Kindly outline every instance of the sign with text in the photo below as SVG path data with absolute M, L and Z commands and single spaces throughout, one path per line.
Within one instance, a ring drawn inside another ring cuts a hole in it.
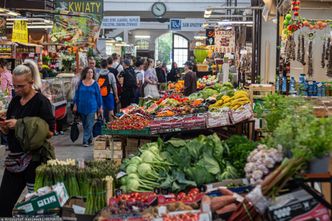
M 138 16 L 130 16 L 132 17 L 124 16 L 106 16 L 103 18 L 102 27 L 102 28 L 107 29 L 121 29 L 134 28 L 138 28 L 140 25 L 140 17 Z
M 27 21 L 25 20 L 14 20 L 12 32 L 12 42 L 24 43 L 28 43 L 28 30 Z
M 215 43 L 215 30 L 213 29 L 206 29 L 206 37 L 207 37 L 206 41 L 206 45 L 214 45 Z
M 228 53 L 235 53 L 235 32 L 233 28 L 231 29 L 223 29 L 219 28 L 221 29 L 216 29 L 215 34 L 215 46 L 216 44 L 215 50 L 216 52 L 221 53 L 227 54 Z
M 60 43 L 71 46 L 95 46 L 98 39 L 103 16 L 103 0 L 56 0 L 56 10 L 60 11 L 63 14 L 54 16 L 54 24 L 51 36 L 51 41 L 54 43 Z
M 199 31 L 203 30 L 202 26 L 205 21 L 204 19 L 170 19 L 170 30 L 177 31 Z

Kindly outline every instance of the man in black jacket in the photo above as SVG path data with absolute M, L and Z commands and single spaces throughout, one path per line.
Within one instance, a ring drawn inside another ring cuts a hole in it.
M 194 65 L 191 61 L 187 61 L 184 65 L 185 74 L 184 79 L 184 95 L 187 96 L 188 96 L 193 93 L 196 92 L 197 86 L 197 77 L 195 72 L 193 72 L 193 69 Z
M 135 92 L 137 88 L 137 84 L 136 75 L 134 70 L 131 66 L 131 60 L 127 59 L 125 59 L 123 63 L 124 71 L 122 75 L 123 79 L 123 89 L 121 99 L 121 104 L 122 108 L 124 108 L 128 106 L 132 103 L 135 103 Z

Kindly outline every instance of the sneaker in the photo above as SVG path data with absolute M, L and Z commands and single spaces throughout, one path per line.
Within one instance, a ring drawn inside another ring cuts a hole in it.
M 89 147 L 89 145 L 87 144 L 83 144 L 83 147 Z
M 64 135 L 64 132 L 62 131 L 59 132 L 60 135 Z
M 60 134 L 56 131 L 55 130 L 54 136 L 58 136 Z

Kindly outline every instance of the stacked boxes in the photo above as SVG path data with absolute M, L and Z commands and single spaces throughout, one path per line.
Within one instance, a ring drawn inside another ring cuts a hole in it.
M 122 146 L 120 141 L 116 141 L 112 136 L 105 135 L 101 135 L 97 137 L 96 137 L 94 142 L 94 146 L 93 155 L 95 160 L 102 160 L 111 159 L 120 164 L 123 157 L 123 155 Z

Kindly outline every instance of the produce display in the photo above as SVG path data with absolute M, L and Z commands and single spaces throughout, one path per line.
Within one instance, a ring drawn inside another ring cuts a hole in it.
M 174 192 L 178 192 L 189 187 L 199 186 L 205 184 L 232 178 L 238 178 L 244 171 L 237 171 L 232 164 L 237 164 L 242 165 L 242 170 L 244 167 L 238 158 L 237 153 L 232 153 L 232 146 L 228 146 L 227 142 L 221 141 L 218 136 L 216 134 L 209 136 L 203 136 L 190 140 L 172 139 L 166 142 L 159 141 L 155 143 L 149 143 L 140 148 L 140 154 L 124 161 L 120 168 L 127 174 L 120 179 L 121 185 L 121 189 L 125 192 L 129 192 L 152 191 L 156 188 L 170 189 Z M 251 141 L 244 139 L 239 142 L 248 143 L 252 143 Z M 245 159 L 255 147 L 253 144 L 251 149 L 247 152 L 248 154 Z M 236 147 L 234 151 L 239 151 Z
M 283 155 L 282 148 L 277 149 L 273 148 L 269 148 L 268 149 L 266 145 L 259 144 L 257 147 L 248 157 L 248 162 L 245 167 L 244 169 L 246 174 L 246 178 L 251 181 L 249 182 L 254 185 L 261 184 L 263 181 L 264 177 L 270 173 L 275 167 L 281 163 L 283 159 Z
M 216 75 L 206 75 L 208 76 L 203 76 L 203 77 L 198 79 L 197 82 L 197 90 L 201 90 L 208 86 L 215 85 L 213 84 L 217 83 Z M 184 90 L 184 80 L 180 80 L 175 83 L 169 83 L 168 86 L 168 90 L 173 90 L 178 93 L 183 92 Z
M 113 121 L 108 124 L 108 127 L 114 130 L 141 130 L 148 126 L 150 121 L 148 118 L 143 115 L 139 113 L 127 114 L 123 115 L 119 118 Z
M 290 158 L 286 158 L 270 173 L 264 178 L 260 185 L 256 186 L 256 191 L 261 191 L 262 195 L 268 199 L 272 198 L 278 194 L 287 183 L 291 179 L 302 170 L 308 161 L 328 155 L 332 149 L 332 136 L 326 135 L 332 133 L 332 118 L 316 118 L 313 114 L 312 106 L 300 98 L 293 98 L 274 95 L 268 98 L 268 103 L 264 104 L 265 116 L 269 118 L 267 126 L 270 136 L 266 137 L 265 142 L 274 147 L 281 145 L 282 151 L 292 153 Z M 237 208 L 228 220 L 233 221 L 244 221 L 250 219 L 258 219 L 266 210 L 256 210 L 254 205 L 250 201 L 252 196 L 248 196 Z M 281 110 L 282 104 L 288 104 L 285 108 Z M 271 157 L 280 155 L 278 152 Z M 265 162 L 269 164 L 273 162 Z
M 231 110 L 236 110 L 245 105 L 250 103 L 251 102 L 249 98 L 249 96 L 247 92 L 243 90 L 239 90 L 234 92 L 234 96 L 230 97 L 230 96 L 225 95 L 221 97 L 219 95 L 219 99 L 213 104 L 209 106 L 209 110 L 211 111 L 215 111 L 221 108 L 226 107 L 233 109 Z
M 108 183 L 113 183 L 113 178 L 117 169 L 116 165 L 111 161 L 86 161 L 84 167 L 80 167 L 75 160 L 69 159 L 65 161 L 53 160 L 48 161 L 48 163 L 40 166 L 36 169 L 35 190 L 45 186 L 50 186 L 63 181 L 70 197 L 75 196 L 79 196 L 86 197 L 86 214 L 93 214 L 100 210 L 106 206 L 106 195 Z

